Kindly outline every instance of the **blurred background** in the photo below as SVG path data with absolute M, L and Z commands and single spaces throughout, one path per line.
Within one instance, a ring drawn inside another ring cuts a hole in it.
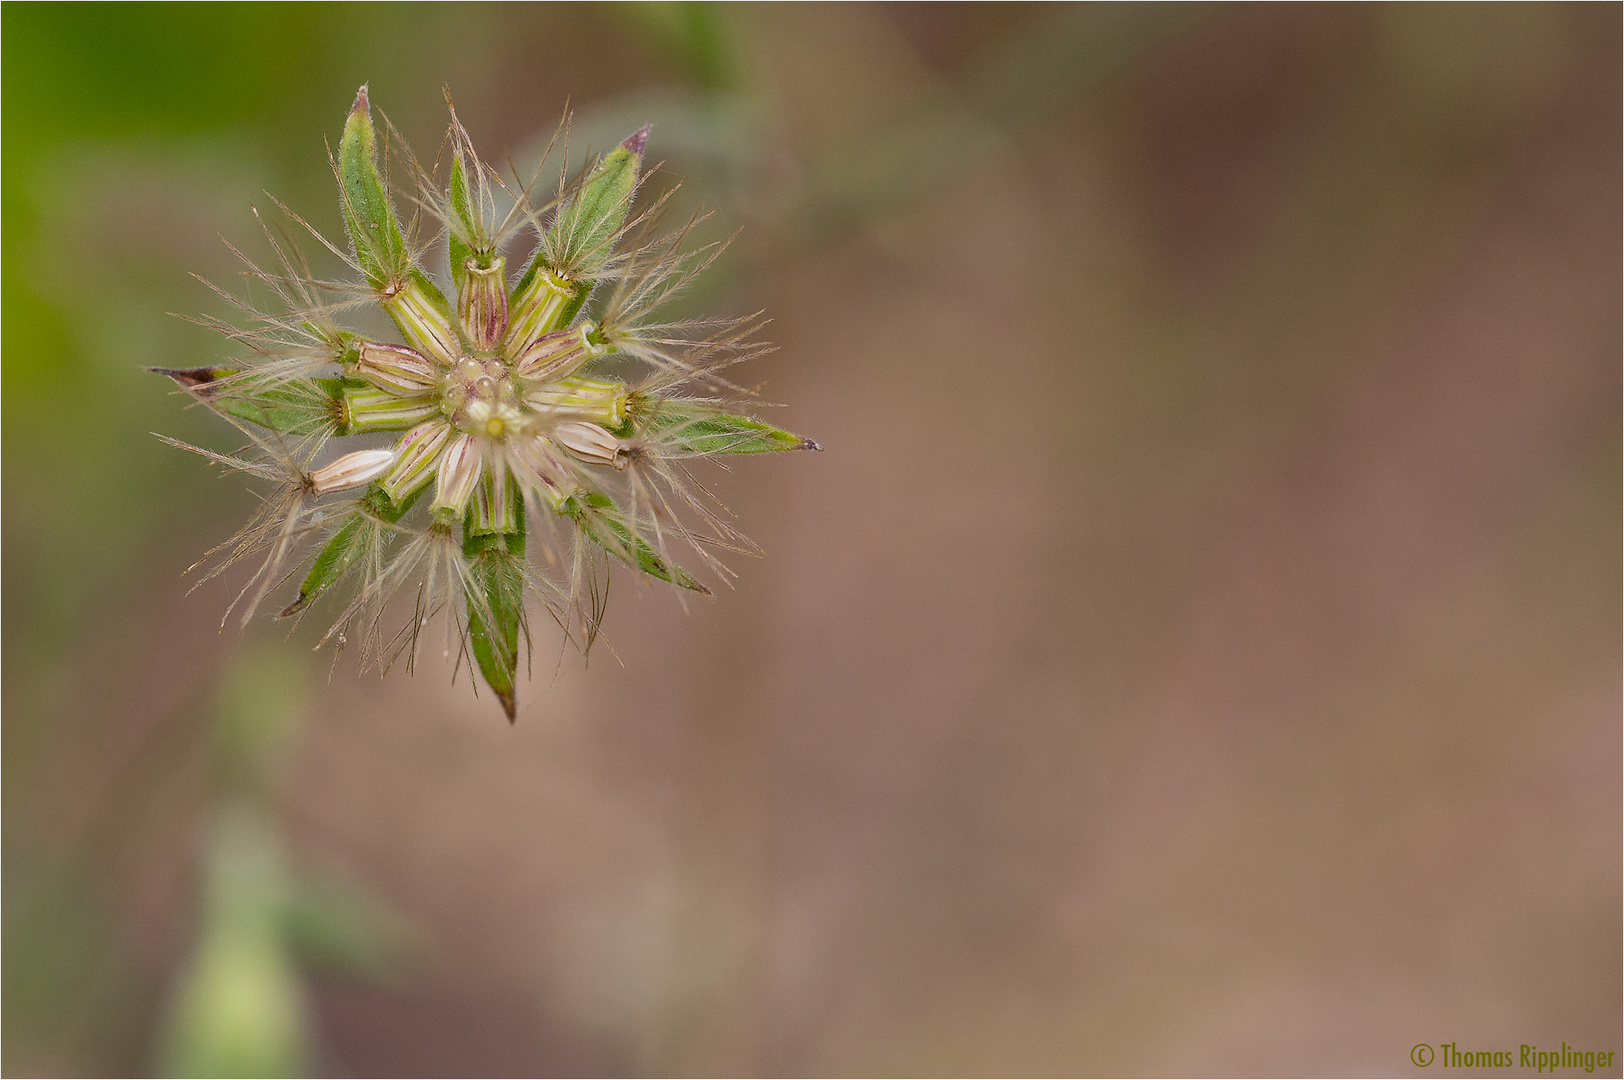
M 1620 950 L 1620 8 L 1600 6 L 450 5 L 6 5 L 3 15 L 4 1071 L 9 1075 L 306 1072 L 334 1075 L 1401 1073 L 1413 1043 L 1622 1049 Z M 226 240 L 265 253 L 249 206 L 271 192 L 334 238 L 342 234 L 327 151 L 361 82 L 410 143 L 431 159 L 445 130 L 444 88 L 487 158 L 529 170 L 568 103 L 575 146 L 605 147 L 651 120 L 650 157 L 743 235 L 688 301 L 697 312 L 769 312 L 780 351 L 743 370 L 824 453 L 753 459 L 705 476 L 767 553 L 713 600 L 690 603 L 621 575 L 590 668 L 543 637 L 515 726 L 436 661 L 381 681 L 312 651 L 317 628 L 219 626 L 240 574 L 189 591 L 181 572 L 247 517 L 254 493 L 150 435 L 152 430 L 229 450 L 235 435 L 141 368 L 213 363 L 228 343 L 170 314 L 230 314 L 191 274 L 240 288 Z

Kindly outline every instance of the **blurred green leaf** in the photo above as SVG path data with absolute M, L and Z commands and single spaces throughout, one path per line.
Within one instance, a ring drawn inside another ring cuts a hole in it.
M 371 979 L 385 979 L 418 948 L 417 932 L 409 921 L 358 883 L 325 876 L 314 880 L 296 880 L 282 915 L 285 934 L 300 958 L 344 973 Z
M 224 811 L 215 823 L 206 855 L 205 903 L 199 942 L 173 999 L 163 1054 L 166 1075 L 211 1077 L 304 1075 L 311 1057 L 303 987 L 288 950 L 282 923 L 292 885 L 271 825 L 260 810 L 239 806 Z

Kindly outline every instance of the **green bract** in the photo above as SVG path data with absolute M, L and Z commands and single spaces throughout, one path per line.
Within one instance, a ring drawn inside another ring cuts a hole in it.
M 366 663 L 416 662 L 422 630 L 435 615 L 444 615 L 450 654 L 477 667 L 512 719 L 519 657 L 529 644 L 527 601 L 540 603 L 585 648 L 598 632 L 609 560 L 688 590 L 709 591 L 678 562 L 676 548 L 725 574 L 712 550 L 750 550 L 688 483 L 688 458 L 811 448 L 816 444 L 736 411 L 744 395 L 719 375 L 720 369 L 763 352 L 752 320 L 665 321 L 659 308 L 715 256 L 716 246 L 689 251 L 651 227 L 659 205 L 634 215 L 648 127 L 638 132 L 538 205 L 529 185 L 505 182 L 480 161 L 452 113 L 448 178 L 442 188 L 393 137 L 387 157 L 410 174 L 415 189 L 403 199 L 392 196 L 364 86 L 345 124 L 335 164 L 349 250 L 316 238 L 351 266 L 363 284 L 318 281 L 294 244 L 266 230 L 280 266 L 248 273 L 281 300 L 282 310 L 266 313 L 245 304 L 247 327 L 216 324 L 252 356 L 214 366 L 158 370 L 247 435 L 251 446 L 233 455 L 194 449 L 218 463 L 277 483 L 249 525 L 219 548 L 213 574 L 250 555 L 262 560 L 239 599 L 248 618 L 270 591 L 292 576 L 299 593 L 279 614 L 300 618 L 331 592 L 337 618 L 321 641 L 342 647 L 356 635 Z M 418 216 L 402 226 L 400 206 L 421 206 L 440 225 L 453 288 L 445 292 L 424 269 Z M 333 314 L 372 301 L 391 318 L 400 340 L 372 340 L 337 325 Z M 520 274 L 506 269 L 512 247 L 530 248 Z

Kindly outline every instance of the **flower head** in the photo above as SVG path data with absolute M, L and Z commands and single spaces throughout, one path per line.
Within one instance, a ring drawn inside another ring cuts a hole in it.
M 412 668 L 429 619 L 444 615 L 448 654 L 472 661 L 513 719 L 520 640 L 530 643 L 527 601 L 539 604 L 585 649 L 599 632 L 611 560 L 689 591 L 709 591 L 678 562 L 679 547 L 714 573 L 727 574 L 715 550 L 753 551 L 719 516 L 688 470 L 694 457 L 810 448 L 817 444 L 742 413 L 744 394 L 721 370 L 763 352 L 756 319 L 662 322 L 661 307 L 717 255 L 718 245 L 684 250 L 685 228 L 664 236 L 653 227 L 663 200 L 634 215 L 649 128 L 641 129 L 540 202 L 529 184 L 505 181 L 480 160 L 452 112 L 446 181 L 439 183 L 393 136 L 388 142 L 412 177 L 412 191 L 392 194 L 364 86 L 347 120 L 334 165 L 351 247 L 342 249 L 290 215 L 358 274 L 360 283 L 319 281 L 291 238 L 265 230 L 280 265 L 267 271 L 247 260 L 249 276 L 272 291 L 280 310 L 267 313 L 240 301 L 248 326 L 213 323 L 252 355 L 214 367 L 159 370 L 246 435 L 248 447 L 226 455 L 186 446 L 223 465 L 276 484 L 249 525 L 215 550 L 214 574 L 247 557 L 260 563 L 238 600 L 247 621 L 272 589 L 303 571 L 297 595 L 279 614 L 301 618 L 328 594 L 343 594 L 323 643 L 341 647 L 358 634 L 365 662 L 385 669 L 403 654 Z M 400 340 L 365 337 L 338 324 L 338 315 L 374 303 L 391 321 Z M 424 255 L 442 243 L 450 264 L 449 290 L 425 271 Z M 530 251 L 513 272 L 508 260 L 528 237 Z M 420 246 L 423 222 L 441 226 Z M 396 207 L 415 209 L 404 227 Z

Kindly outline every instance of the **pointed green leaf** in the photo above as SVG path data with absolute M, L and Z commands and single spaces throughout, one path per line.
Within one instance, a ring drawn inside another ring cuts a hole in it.
M 376 134 L 371 117 L 367 89 L 364 85 L 360 90 L 345 125 L 340 147 L 339 166 L 342 208 L 358 261 L 370 284 L 380 291 L 399 283 L 411 268 L 411 259 L 377 162 Z
M 747 416 L 710 412 L 708 408 L 664 400 L 653 407 L 658 410 L 647 426 L 647 433 L 661 445 L 685 453 L 709 455 L 754 453 L 806 449 L 817 450 L 822 449 L 816 442 Z
M 315 877 L 296 877 L 280 915 L 281 929 L 302 960 L 324 967 L 368 978 L 388 978 L 417 948 L 417 935 L 407 917 L 379 896 L 352 881 L 330 875 Z
M 483 677 L 498 698 L 510 722 L 516 718 L 515 676 L 517 671 L 519 634 L 523 623 L 525 537 L 521 513 L 515 532 L 465 535 L 464 552 L 472 564 L 473 578 L 480 590 L 479 596 L 470 593 L 468 604 L 470 639 L 473 655 Z

